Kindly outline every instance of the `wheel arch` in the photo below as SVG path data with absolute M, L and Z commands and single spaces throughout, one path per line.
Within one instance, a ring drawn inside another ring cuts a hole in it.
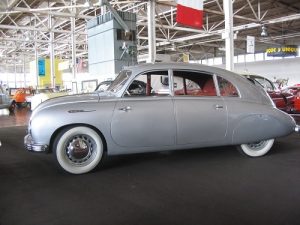
M 90 128 L 96 132 L 99 135 L 103 142 L 103 148 L 104 153 L 107 153 L 107 145 L 106 140 L 102 132 L 94 126 L 93 126 L 89 124 L 81 123 L 78 123 L 74 124 L 70 124 L 62 126 L 55 130 L 51 136 L 50 140 L 49 151 L 47 152 L 51 153 L 52 151 L 53 146 L 55 139 L 60 132 L 64 129 L 69 128 L 69 129 L 75 127 L 82 126 Z

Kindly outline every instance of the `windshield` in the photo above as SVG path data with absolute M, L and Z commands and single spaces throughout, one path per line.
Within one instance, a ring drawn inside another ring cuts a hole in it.
M 257 82 L 261 85 L 267 90 L 270 91 L 274 91 L 275 88 L 272 83 L 268 80 L 264 78 L 256 77 L 254 78 L 256 82 Z
M 109 87 L 107 90 L 115 93 L 121 89 L 124 85 L 128 79 L 131 75 L 132 72 L 128 70 L 124 70 L 119 73 L 119 74 L 113 82 Z

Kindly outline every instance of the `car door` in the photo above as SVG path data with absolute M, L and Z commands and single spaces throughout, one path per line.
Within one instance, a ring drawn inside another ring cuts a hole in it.
M 223 99 L 218 92 L 215 84 L 217 79 L 214 75 L 190 71 L 178 71 L 173 71 L 174 77 L 174 108 L 177 124 L 177 144 L 181 145 L 190 144 L 194 144 L 212 142 L 216 143 L 223 140 L 226 136 L 227 128 L 227 108 Z
M 174 107 L 172 98 L 169 93 L 168 87 L 163 87 L 160 81 L 162 74 L 168 75 L 168 71 L 152 71 L 138 76 L 128 87 L 124 95 L 117 103 L 113 115 L 111 126 L 111 135 L 113 140 L 117 145 L 127 147 L 149 147 L 170 146 L 175 145 L 176 131 L 176 124 L 174 114 Z

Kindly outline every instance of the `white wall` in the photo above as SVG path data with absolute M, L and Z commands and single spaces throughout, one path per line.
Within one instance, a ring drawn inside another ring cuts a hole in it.
M 16 88 L 23 87 L 34 86 L 34 84 L 32 84 L 33 77 L 28 73 L 24 74 L 25 73 L 0 73 L 0 83 L 4 84 L 9 87 L 11 88 L 18 87 Z
M 254 73 L 265 77 L 271 80 L 272 81 L 274 81 L 278 79 L 285 79 L 289 78 L 288 83 L 289 86 L 300 83 L 300 57 L 296 57 L 298 58 L 290 58 L 270 60 L 252 62 L 242 63 L 238 63 L 234 65 L 234 67 L 236 72 L 242 72 L 246 71 L 249 73 Z M 224 65 L 222 65 L 223 69 Z
M 295 58 L 288 58 L 272 60 L 259 61 L 253 62 L 238 63 L 234 64 L 236 72 L 242 72 L 246 71 L 250 73 L 254 73 L 266 77 L 271 80 L 274 81 L 278 79 L 289 79 L 288 84 L 289 86 L 300 83 L 300 57 Z M 24 87 L 24 73 L 0 73 L 0 82 L 2 81 L 3 84 L 7 84 L 11 87 Z M 98 83 L 105 79 L 95 76 L 91 76 L 88 74 L 78 74 L 77 77 L 80 82 L 83 80 L 98 79 Z M 26 82 L 26 86 L 33 85 L 32 82 L 34 78 L 31 74 L 26 74 L 25 76 Z M 67 76 L 66 75 L 64 82 L 72 81 L 73 79 Z M 225 68 L 225 65 L 219 65 L 217 67 Z

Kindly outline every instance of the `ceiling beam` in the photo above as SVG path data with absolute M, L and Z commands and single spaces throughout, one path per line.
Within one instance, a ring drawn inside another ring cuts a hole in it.
M 40 14 L 51 15 L 61 17 L 65 17 L 69 18 L 71 17 L 85 19 L 91 19 L 95 18 L 94 16 L 82 15 L 83 14 L 73 13 L 67 13 L 55 11 L 51 11 L 51 8 L 43 9 L 37 9 L 39 10 L 29 8 L 17 7 L 12 7 L 11 10 L 7 11 L 2 8 L 0 14 L 6 14 L 21 13 L 25 13 Z
M 60 33 L 71 34 L 72 32 L 73 31 L 67 30 L 50 29 L 46 28 L 38 28 L 30 26 L 21 26 L 5 25 L 1 25 L 0 23 L 0 29 L 15 30 L 21 30 L 34 31 L 45 32 L 45 33 L 49 32 Z M 78 32 L 75 34 L 86 35 L 88 34 L 85 32 Z

